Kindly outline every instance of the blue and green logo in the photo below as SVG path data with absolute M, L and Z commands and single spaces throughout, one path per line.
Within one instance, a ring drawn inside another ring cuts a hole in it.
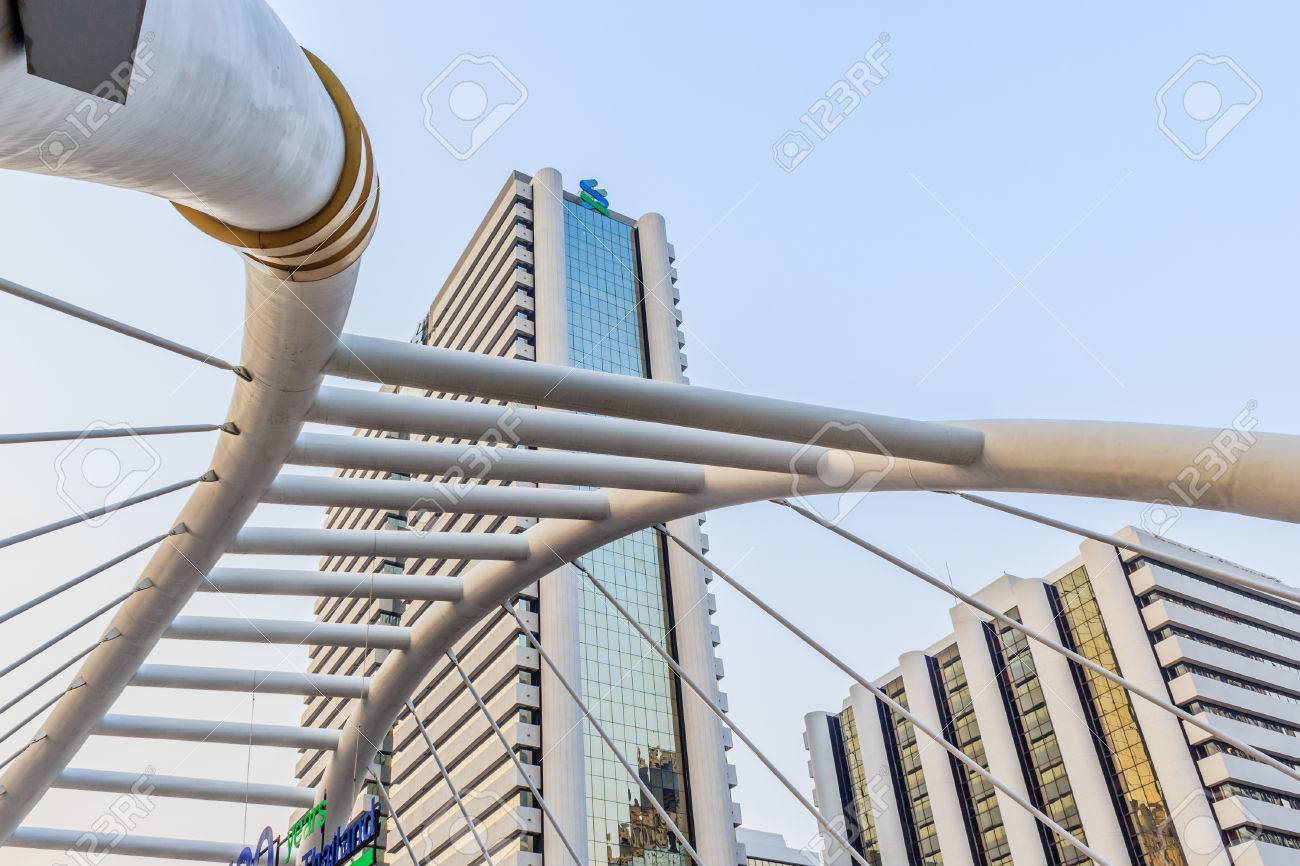
M 606 216 L 610 215 L 608 205 L 607 190 L 597 187 L 598 181 L 592 178 L 580 181 L 581 192 L 580 197 L 583 206 L 596 211 Z

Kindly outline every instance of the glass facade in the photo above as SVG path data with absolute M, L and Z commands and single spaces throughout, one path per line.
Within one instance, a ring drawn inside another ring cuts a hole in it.
M 986 625 L 990 645 L 999 675 L 999 685 L 1017 743 L 1018 752 L 1033 804 L 1081 841 L 1087 844 L 1081 820 L 1027 639 L 1022 633 L 1006 625 Z M 1052 866 L 1074 866 L 1088 862 L 1088 858 L 1076 848 L 1040 826 L 1040 835 Z M 1020 622 L 1019 609 L 1013 608 L 1005 615 Z
M 932 809 L 923 773 L 915 729 L 910 721 L 889 709 L 881 702 L 882 723 L 891 753 L 891 768 L 895 776 L 894 785 L 899 798 L 905 834 L 909 848 L 909 859 L 913 866 L 942 866 L 943 860 Z M 883 687 L 884 693 L 905 709 L 909 709 L 907 697 L 902 681 L 899 677 Z
M 685 760 L 681 737 L 678 684 L 672 672 L 595 589 L 584 581 L 580 582 L 580 650 L 583 695 L 598 719 L 689 838 L 691 833 L 687 802 Z M 648 375 L 632 228 L 567 200 L 564 205 L 570 364 L 575 367 L 634 376 Z M 687 859 L 670 831 L 590 725 L 584 722 L 590 863 L 600 866 L 685 866 Z M 610 590 L 648 632 L 675 655 L 670 639 L 671 614 L 663 552 L 657 533 L 648 529 L 626 536 L 584 557 L 583 564 Z
M 987 771 L 988 764 L 963 664 L 957 646 L 953 645 L 940 653 L 932 660 L 940 699 L 938 703 L 945 737 Z M 1011 866 L 1011 853 L 994 787 L 981 776 L 953 758 L 951 764 L 967 820 L 969 837 L 979 840 L 975 850 L 977 861 L 985 866 Z
M 847 777 L 849 784 L 849 801 L 846 805 L 845 814 L 848 825 L 846 829 L 849 839 L 869 863 L 880 866 L 881 858 L 873 813 L 870 785 L 864 766 L 854 710 L 849 706 L 839 714 L 841 736 L 847 769 Z
M 1133 862 L 1147 866 L 1186 866 L 1182 850 L 1169 819 L 1168 809 L 1130 703 L 1128 691 L 1095 673 L 1072 666 L 1112 794 L 1121 817 Z M 1086 569 L 1081 567 L 1057 581 L 1049 594 L 1054 600 L 1062 638 L 1070 648 L 1113 673 L 1120 673 Z

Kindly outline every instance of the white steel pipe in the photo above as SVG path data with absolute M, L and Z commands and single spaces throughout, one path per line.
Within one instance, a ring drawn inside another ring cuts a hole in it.
M 800 444 L 816 442 L 832 448 L 888 454 L 918 460 L 966 465 L 979 458 L 984 439 L 978 431 L 945 425 L 641 378 L 349 334 L 344 334 L 326 372 L 349 378 L 646 421 L 707 430 L 724 431 Z
M 608 515 L 608 503 L 604 494 L 597 491 L 560 490 L 479 484 L 448 483 L 291 475 L 281 475 L 274 481 L 263 500 L 268 503 L 297 505 L 354 507 L 446 513 L 544 517 L 575 519 L 602 519 Z
M 384 557 L 494 559 L 515 560 L 527 557 L 527 543 L 519 535 L 497 535 L 481 533 L 458 533 L 440 532 L 425 534 L 403 531 L 248 527 L 239 531 L 227 552 L 234 554 L 309 555 L 317 556 L 338 555 Z
M 398 575 L 383 573 L 360 573 L 262 569 L 218 568 L 212 570 L 198 589 L 202 592 L 288 596 L 357 598 L 394 598 L 406 600 L 455 601 L 463 597 L 463 583 L 459 577 L 435 575 Z
M 667 424 L 547 410 L 502 406 L 326 386 L 321 389 L 308 420 L 337 426 L 378 428 L 391 431 L 439 435 L 473 440 L 508 438 L 522 445 L 777 472 L 795 472 L 811 476 L 826 471 L 829 462 L 835 473 L 854 478 L 872 470 L 883 458 L 876 455 L 828 449 L 817 445 L 799 445 L 735 434 L 678 427 Z
M 315 792 L 309 788 L 261 783 L 147 774 L 141 774 L 74 768 L 68 768 L 61 772 L 52 787 L 61 789 L 118 793 L 133 793 L 147 789 L 149 795 L 207 801 L 217 801 L 303 808 L 309 808 L 316 803 Z
M 351 802 L 359 783 L 353 768 L 367 765 L 407 699 L 446 650 L 493 609 L 557 566 L 641 528 L 708 510 L 791 495 L 841 494 L 858 490 L 1001 489 L 1152 501 L 1160 497 L 1185 464 L 1188 446 L 1212 441 L 1220 430 L 1133 424 L 1034 421 L 966 422 L 983 430 L 987 437 L 985 452 L 976 464 L 965 468 L 876 457 L 873 472 L 840 486 L 816 477 L 706 467 L 704 487 L 695 495 L 610 490 L 611 516 L 602 522 L 544 520 L 520 536 L 529 543 L 530 558 L 517 562 L 480 562 L 465 573 L 465 599 L 455 604 L 434 606 L 412 625 L 412 648 L 385 660 L 372 680 L 369 700 L 352 705 L 341 743 L 324 778 L 328 795 L 334 802 Z M 1198 501 L 1198 506 L 1300 521 L 1300 437 L 1255 433 L 1259 442 L 1226 473 L 1223 493 L 1216 487 Z
M 221 437 L 210 465 L 220 481 L 197 486 L 179 517 L 189 532 L 166 540 L 147 565 L 151 591 L 134 594 L 114 616 L 109 630 L 122 639 L 102 642 L 79 669 L 84 686 L 66 693 L 42 724 L 43 735 L 4 767 L 0 805 L 0 841 L 6 840 L 85 741 L 256 506 L 297 436 L 343 325 L 356 281 L 360 254 L 373 229 L 378 188 L 363 131 L 344 90 L 319 63 L 309 59 L 263 0 L 219 0 L 203 3 L 151 0 L 145 8 L 142 32 L 151 35 L 152 75 L 137 64 L 133 95 L 90 137 L 77 141 L 70 156 L 50 165 L 41 146 L 64 127 L 86 96 L 27 74 L 21 45 L 0 46 L 0 166 L 83 179 L 150 193 L 188 208 L 191 221 L 244 228 L 232 244 L 265 250 L 265 255 L 245 259 L 246 317 L 240 364 L 252 380 L 238 379 L 227 419 L 241 435 Z M 296 239 L 315 243 L 319 237 L 330 255 L 295 273 Z
M 0 109 L 0 167 L 90 181 L 140 191 L 195 208 L 232 225 L 276 230 L 299 224 L 326 206 L 344 166 L 344 133 L 333 104 L 292 35 L 263 0 L 211 0 L 201 3 L 151 0 L 145 6 L 130 93 L 125 105 L 78 124 L 86 94 L 28 74 L 22 43 L 8 42 L 0 49 L 0 84 L 6 97 Z
M 302 433 L 285 461 L 294 465 L 349 468 L 482 480 L 503 480 L 686 493 L 699 491 L 703 483 L 702 469 L 694 465 L 634 457 L 535 451 L 524 448 L 506 448 L 313 433 Z
M 181 616 L 176 618 L 163 634 L 167 639 L 324 646 L 367 647 L 378 649 L 404 649 L 409 646 L 410 632 L 406 627 L 383 625 L 334 623 L 324 622 L 191 616 Z
M 305 749 L 335 749 L 341 732 L 336 730 L 230 721 L 219 721 L 108 714 L 93 727 L 95 735 L 168 740 Z
M 296 695 L 309 697 L 322 696 L 364 698 L 367 690 L 367 678 L 360 676 L 306 673 L 293 671 L 268 671 L 252 669 L 230 669 L 158 664 L 145 664 L 137 671 L 131 682 L 131 686 L 144 687 Z
M 116 855 L 162 858 L 173 860 L 224 863 L 231 863 L 238 857 L 244 846 L 235 844 L 199 841 L 188 839 L 133 836 L 121 836 L 114 833 L 104 833 L 25 826 L 16 829 L 5 843 L 9 846 L 28 849 L 59 851 L 79 851 L 89 845 L 91 851 L 110 851 Z

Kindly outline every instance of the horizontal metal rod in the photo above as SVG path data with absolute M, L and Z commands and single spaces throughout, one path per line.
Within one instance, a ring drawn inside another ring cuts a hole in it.
M 164 633 L 164 637 L 170 639 L 327 646 L 367 647 L 378 649 L 407 649 L 410 642 L 410 629 L 401 626 L 333 623 L 326 622 L 189 616 L 176 617 Z
M 150 796 L 172 797 L 206 801 L 230 802 L 301 808 L 309 808 L 317 802 L 316 793 L 310 788 L 283 785 L 148 774 L 138 774 L 75 768 L 69 768 L 62 771 L 51 786 L 61 789 L 118 793 L 135 793 L 146 789 Z
M 802 446 L 736 434 L 676 427 L 666 424 L 548 410 L 509 407 L 324 386 L 307 418 L 319 423 L 476 440 L 507 441 L 524 446 L 555 449 L 816 476 L 830 464 L 850 478 L 881 471 L 887 459 L 873 454 L 829 450 L 816 444 Z
M 246 669 L 209 668 L 160 664 L 145 664 L 138 669 L 131 681 L 131 686 L 144 687 L 297 695 L 310 697 L 321 696 L 364 698 L 367 692 L 368 682 L 367 677 L 355 676 Z
M 238 844 L 197 841 L 189 839 L 134 836 L 119 836 L 115 834 L 26 826 L 17 828 L 5 842 L 7 846 L 29 849 L 61 851 L 80 851 L 89 845 L 91 851 L 109 851 L 117 855 L 162 858 L 185 861 L 231 863 L 237 859 L 245 846 Z
M 972 429 L 634 377 L 349 334 L 343 335 L 326 373 L 360 380 L 426 388 L 431 390 L 718 431 L 725 431 L 801 444 L 817 442 L 828 447 L 941 463 L 968 465 L 978 459 L 983 447 L 983 434 Z
M 54 531 L 91 520 L 134 505 L 186 488 L 203 481 L 216 481 L 215 473 L 210 472 L 200 477 L 181 481 L 88 511 L 79 513 L 71 517 L 0 540 L 0 549 L 47 534 Z
M 136 588 L 121 595 L 112 600 L 85 617 L 44 642 L 19 659 L 0 669 L 0 677 L 5 676 L 78 630 L 122 603 L 140 589 Z
M 99 735 L 138 738 L 291 748 L 334 750 L 342 733 L 338 730 L 262 724 L 251 724 L 246 722 L 200 720 L 108 714 L 94 726 L 93 733 Z
M 1180 555 L 1174 551 L 1125 540 L 1120 537 L 1090 530 L 1080 526 L 976 495 L 952 491 L 938 491 L 955 495 L 973 503 L 1135 553 L 1176 568 L 1201 574 L 1250 591 L 1272 596 L 1300 605 L 1300 590 L 1283 583 L 1237 574 L 1227 569 Z
M 829 650 L 749 590 L 742 584 L 664 526 L 658 525 L 657 530 L 792 633 L 804 643 L 869 692 L 892 712 L 905 719 L 934 743 L 946 751 L 955 759 L 1035 817 L 1037 821 L 1063 841 L 1101 866 L 1113 866 L 1107 860 L 1024 797 L 1020 795 L 944 737 L 943 733 L 924 722 L 874 684 L 868 681 Z
M 144 330 L 120 322 L 100 314 L 4 279 L 0 279 L 0 290 L 9 294 L 87 322 L 214 367 L 232 372 L 246 379 L 250 378 L 246 370 L 224 360 Z
M 244 527 L 226 552 L 235 554 L 309 555 L 316 556 L 339 555 L 355 556 L 433 558 L 454 558 L 492 560 L 522 560 L 528 557 L 528 542 L 522 535 L 440 532 L 425 534 L 402 531 Z
M 134 437 L 210 432 L 223 430 L 225 425 L 203 424 L 144 427 L 117 427 L 98 429 L 7 434 L 0 434 L 0 444 L 23 444 L 62 441 Z
M 729 716 L 711 695 L 691 677 L 672 656 L 618 600 L 605 585 L 576 559 L 571 563 L 580 570 L 607 601 L 641 637 L 690 688 L 718 719 L 732 731 L 813 817 L 819 826 L 861 866 L 873 866 L 863 856 L 854 849 L 851 843 L 822 816 L 820 812 L 776 766 L 757 745 Z
M 1000 611 L 862 538 L 806 509 L 785 500 L 779 500 L 775 503 L 787 507 L 809 520 L 957 599 L 1001 624 L 1054 651 L 1073 662 L 1184 721 L 1208 733 L 1216 739 L 1242 751 L 1249 757 L 1273 767 L 1294 780 L 1300 781 L 1300 770 L 1275 758 L 1246 742 L 1227 733 L 1199 717 L 1073 650 L 1054 639 L 1029 627 Z
M 464 588 L 461 578 L 453 576 L 334 572 L 240 568 L 215 568 L 199 586 L 199 592 L 212 592 L 280 596 L 359 598 L 392 598 L 405 600 L 458 601 L 462 599 Z
M 74 587 L 135 555 L 156 545 L 172 535 L 179 534 L 180 528 L 146 541 L 98 566 L 75 577 L 47 591 L 0 615 L 0 624 Z
M 532 450 L 525 448 L 495 447 L 315 433 L 301 433 L 285 462 L 292 465 L 349 468 L 403 473 L 410 475 L 446 476 L 467 480 L 504 480 L 684 493 L 696 493 L 703 487 L 704 471 L 696 465 L 631 457 Z
M 359 507 L 437 513 L 501 515 L 600 520 L 609 515 L 609 503 L 602 492 L 491 485 L 288 475 L 279 475 L 262 498 L 265 503 L 299 505 Z

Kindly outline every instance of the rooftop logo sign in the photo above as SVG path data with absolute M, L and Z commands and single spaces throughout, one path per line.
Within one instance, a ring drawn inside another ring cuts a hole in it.
M 606 216 L 611 215 L 608 208 L 609 202 L 606 189 L 596 187 L 599 182 L 593 178 L 580 181 L 581 192 L 580 197 L 583 206 L 596 211 Z

